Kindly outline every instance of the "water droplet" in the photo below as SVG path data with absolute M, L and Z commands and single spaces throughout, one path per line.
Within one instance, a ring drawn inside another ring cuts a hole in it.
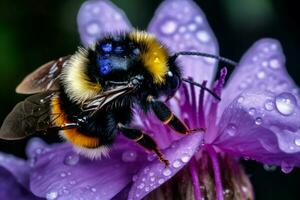
M 186 163 L 190 160 L 190 156 L 187 154 L 183 154 L 181 158 L 181 161 L 185 163 Z
M 178 168 L 182 166 L 182 165 L 181 161 L 177 160 L 175 160 L 173 164 L 174 169 L 175 168 Z
M 255 116 L 256 110 L 255 108 L 250 108 L 248 113 L 253 116 L 254 114 Z
M 244 97 L 243 96 L 239 96 L 238 101 L 237 99 L 238 103 L 242 103 L 244 101 Z
M 54 200 L 58 197 L 58 193 L 54 191 L 50 191 L 52 192 L 48 192 L 46 195 L 46 199 L 49 200 Z
M 155 177 L 151 177 L 150 180 L 150 181 L 154 182 L 155 181 Z
M 96 192 L 98 190 L 96 188 L 92 187 L 91 190 L 92 192 Z
M 167 168 L 163 170 L 163 175 L 166 176 L 170 176 L 172 173 L 170 169 L 168 168 Z
M 164 183 L 164 179 L 159 179 L 158 182 L 160 185 Z
M 207 42 L 211 39 L 210 38 L 209 34 L 205 31 L 199 31 L 196 33 L 196 37 L 202 42 Z
M 203 19 L 202 16 L 199 15 L 195 17 L 195 22 L 199 24 L 203 23 Z
M 290 165 L 284 161 L 281 163 L 281 170 L 282 172 L 287 174 L 291 172 L 293 170 L 293 166 L 291 165 Z
M 197 28 L 196 24 L 192 23 L 188 25 L 188 29 L 191 31 L 195 31 Z
M 272 100 L 268 100 L 266 101 L 264 106 L 266 110 L 270 111 L 274 109 L 274 104 Z
M 268 67 L 268 62 L 266 61 L 264 61 L 260 64 L 264 67 Z
M 62 177 L 66 177 L 67 174 L 65 172 L 61 172 L 63 173 L 60 173 L 61 178 Z
M 294 110 L 297 105 L 297 101 L 294 95 L 290 93 L 285 92 L 280 94 L 275 98 L 275 104 L 278 111 L 283 115 L 289 116 L 289 115 L 293 114 Z
M 259 117 L 255 119 L 255 124 L 257 125 L 261 125 L 263 121 L 262 118 Z
M 75 185 L 76 183 L 76 181 L 75 180 L 71 180 L 69 183 L 72 185 Z
M 278 69 L 280 66 L 280 61 L 277 59 L 275 58 L 271 60 L 270 63 L 270 67 L 274 69 Z
M 295 144 L 298 146 L 300 146 L 300 139 L 295 139 Z
M 171 34 L 175 32 L 177 28 L 177 23 L 175 21 L 171 20 L 167 21 L 161 26 L 161 31 L 165 34 Z
M 143 189 L 145 185 L 146 184 L 142 183 L 140 185 L 139 184 L 137 188 L 139 189 Z
M 96 23 L 92 23 L 90 24 L 86 27 L 87 34 L 88 33 L 90 35 L 95 35 L 99 33 L 101 29 L 100 28 L 98 24 Z
M 64 160 L 64 164 L 67 165 L 72 166 L 76 165 L 79 161 L 79 155 L 75 153 L 71 153 L 67 154 Z
M 266 75 L 265 72 L 261 71 L 256 74 L 256 75 L 258 79 L 264 79 Z
M 232 124 L 228 124 L 225 130 L 225 133 L 231 136 L 234 136 L 236 134 L 237 130 L 237 129 L 236 125 Z
M 150 188 L 149 187 L 145 187 L 145 191 L 148 192 L 150 191 Z
M 123 152 L 122 156 L 122 160 L 125 162 L 132 162 L 136 161 L 137 157 L 137 153 L 135 151 L 131 150 L 126 150 L 128 151 Z

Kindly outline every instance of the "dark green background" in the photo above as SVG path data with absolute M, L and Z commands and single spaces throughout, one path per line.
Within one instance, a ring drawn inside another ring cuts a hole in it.
M 22 100 L 24 96 L 15 94 L 14 89 L 24 76 L 40 65 L 54 58 L 69 54 L 75 51 L 80 41 L 76 28 L 76 15 L 82 0 L 26 0 L 20 1 L 0 0 L 0 77 L 1 103 L 0 122 L 18 101 Z M 275 0 L 203 0 L 197 2 L 205 12 L 219 42 L 221 55 L 238 61 L 241 56 L 253 42 L 263 37 L 272 37 L 281 40 L 287 59 L 287 69 L 299 86 L 300 80 L 298 62 L 300 46 L 299 13 L 298 8 L 293 1 Z M 266 172 L 261 165 L 249 161 L 245 161 L 246 168 L 254 185 L 257 200 L 269 199 L 276 200 L 300 200 L 300 170 L 296 169 L 288 175 L 284 174 L 278 169 L 273 172 Z M 145 29 L 160 1 L 156 0 L 114 0 L 114 2 L 126 12 L 133 25 L 141 29 Z M 24 147 L 27 141 L 0 141 L 0 147 L 2 151 L 10 152 L 20 156 L 24 156 Z

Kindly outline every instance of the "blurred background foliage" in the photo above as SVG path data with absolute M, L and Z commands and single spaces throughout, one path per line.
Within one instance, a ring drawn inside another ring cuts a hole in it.
M 52 59 L 74 52 L 80 42 L 76 25 L 76 14 L 83 0 L 30 0 L 22 1 L 0 0 L 0 86 L 1 94 L 0 122 L 18 101 L 22 100 L 24 96 L 15 94 L 14 89 L 24 76 L 42 64 Z M 300 22 L 297 1 L 273 0 L 198 0 L 197 2 L 204 11 L 219 42 L 221 55 L 237 61 L 247 49 L 258 39 L 264 37 L 276 38 L 282 43 L 287 60 L 287 69 L 296 82 L 300 85 L 299 63 L 300 37 Z M 284 174 L 277 168 L 261 165 L 251 161 L 243 161 L 254 185 L 257 200 L 267 199 L 278 200 L 286 199 L 295 200 L 300 199 L 300 169 L 295 169 L 288 175 Z M 123 9 L 134 26 L 140 29 L 146 29 L 148 23 L 161 0 L 113 0 L 114 3 Z M 0 141 L 0 150 L 24 157 L 24 148 L 27 140 L 21 141 Z

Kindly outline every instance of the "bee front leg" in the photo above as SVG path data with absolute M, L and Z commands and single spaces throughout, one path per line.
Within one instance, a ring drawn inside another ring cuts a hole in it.
M 160 121 L 164 124 L 168 126 L 177 132 L 181 134 L 188 134 L 199 131 L 205 131 L 205 128 L 203 128 L 189 129 L 188 126 L 177 117 L 164 102 L 157 100 L 155 100 L 152 96 L 148 96 L 147 101 L 150 105 L 152 110 L 154 111 L 154 113 Z
M 120 132 L 126 137 L 134 141 L 146 149 L 155 153 L 161 162 L 162 162 L 167 166 L 169 165 L 169 161 L 168 160 L 164 158 L 164 156 L 158 148 L 158 147 L 154 139 L 148 135 L 144 133 L 143 132 L 142 130 L 133 128 L 126 127 L 126 126 L 120 123 L 118 123 L 117 127 Z

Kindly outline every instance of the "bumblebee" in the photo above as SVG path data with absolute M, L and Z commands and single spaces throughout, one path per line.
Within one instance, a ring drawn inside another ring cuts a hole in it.
M 159 150 L 154 139 L 139 129 L 130 127 L 133 117 L 133 108 L 136 104 L 146 113 L 151 110 L 162 123 L 181 134 L 189 134 L 195 131 L 204 131 L 203 128 L 191 129 L 177 117 L 173 113 L 163 101 L 159 100 L 162 95 L 171 98 L 184 80 L 201 87 L 201 85 L 182 77 L 181 68 L 176 62 L 176 58 L 180 55 L 195 55 L 212 57 L 224 61 L 231 62 L 224 58 L 212 55 L 196 52 L 181 52 L 171 55 L 166 48 L 151 34 L 140 31 L 126 33 L 106 36 L 100 39 L 92 46 L 88 48 L 80 47 L 76 53 L 44 64 L 24 79 L 16 89 L 16 93 L 27 94 L 32 94 L 22 102 L 18 103 L 4 121 L 0 131 L 0 138 L 10 140 L 21 139 L 34 133 L 45 132 L 52 130 L 58 130 L 60 135 L 74 146 L 77 152 L 91 158 L 99 158 L 103 155 L 107 155 L 110 147 L 119 133 L 134 141 L 146 149 L 155 153 L 162 162 L 168 165 L 168 161 Z M 215 94 L 206 88 L 204 88 L 217 98 Z

